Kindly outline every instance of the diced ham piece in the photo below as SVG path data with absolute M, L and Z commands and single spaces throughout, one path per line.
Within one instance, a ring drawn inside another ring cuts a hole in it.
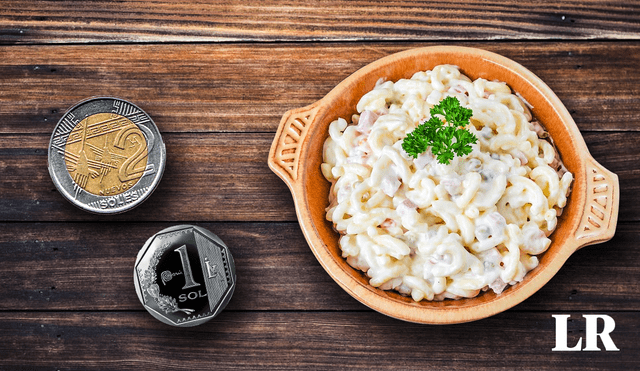
M 391 166 L 386 169 L 384 174 L 381 179 L 380 188 L 384 193 L 390 197 L 393 197 L 398 190 L 402 184 L 393 166 Z
M 489 289 L 490 287 L 496 294 L 500 294 L 508 285 L 507 283 L 503 282 L 501 278 L 497 278 L 494 282 L 489 285 Z
M 401 185 L 401 183 L 399 179 L 394 175 L 389 174 L 382 178 L 380 187 L 385 194 L 391 197 L 393 197 Z
M 400 203 L 396 209 L 397 212 L 401 217 L 407 214 L 408 211 L 412 210 L 416 211 L 418 206 L 408 199 L 406 199 L 401 203 Z
M 457 195 L 461 193 L 462 193 L 462 182 L 459 178 L 455 177 L 448 177 L 444 179 L 443 179 L 441 183 L 442 183 L 446 191 L 451 195 Z
M 545 138 L 548 136 L 545 130 L 540 124 L 540 123 L 536 121 L 532 121 L 531 123 L 533 131 L 535 131 L 539 138 Z
M 387 217 L 384 222 L 380 224 L 380 227 L 388 229 L 389 228 L 393 228 L 397 226 L 397 224 L 395 220 L 388 218 Z
M 358 121 L 358 125 L 356 126 L 356 130 L 364 134 L 370 133 L 371 129 L 375 122 L 381 115 L 372 111 L 366 110 L 362 112 Z
M 414 159 L 414 163 L 415 167 L 419 170 L 424 168 L 435 159 L 431 151 L 427 151 L 418 155 L 418 157 Z
M 520 160 L 521 165 L 525 166 L 528 162 L 528 160 L 525 154 L 521 151 L 515 151 L 514 156 L 515 157 Z

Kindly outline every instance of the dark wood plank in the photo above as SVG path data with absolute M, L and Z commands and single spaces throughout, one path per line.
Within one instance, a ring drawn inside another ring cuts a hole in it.
M 268 167 L 266 161 L 273 134 L 224 133 L 216 134 L 169 134 L 163 135 L 167 150 L 167 163 L 163 179 L 153 195 L 139 207 L 127 213 L 107 217 L 89 214 L 78 209 L 62 197 L 55 188 L 47 170 L 47 149 L 49 138 L 43 135 L 4 136 L 0 137 L 0 212 L 0 220 L 55 221 L 111 221 L 115 220 L 204 221 L 246 221 L 295 220 L 295 212 L 291 195 L 285 185 Z
M 153 45 L 27 46 L 0 47 L 0 133 L 51 133 L 64 111 L 79 101 L 91 96 L 114 96 L 130 100 L 145 109 L 156 122 L 162 132 L 275 132 L 281 117 L 287 110 L 305 106 L 320 99 L 342 80 L 361 67 L 381 57 L 410 48 L 436 44 L 395 42 L 389 43 L 293 44 Z M 541 77 L 556 93 L 565 104 L 582 130 L 638 130 L 640 119 L 640 66 L 640 41 L 627 42 L 575 42 L 459 43 L 491 50 L 514 59 Z
M 322 1 L 318 2 L 273 0 L 250 4 L 241 1 L 219 2 L 214 1 L 182 2 L 161 1 L 147 2 L 129 0 L 120 2 L 98 1 L 83 2 L 69 1 L 3 1 L 0 23 L 0 43 L 174 42 L 267 41 L 294 41 L 393 40 L 402 39 L 425 40 L 477 39 L 496 40 L 561 38 L 568 39 L 602 39 L 637 38 L 640 30 L 637 20 L 640 15 L 640 8 L 637 2 L 593 1 L 494 1 L 488 3 L 480 0 L 427 2 L 423 1 Z
M 190 221 L 296 221 L 295 212 L 291 195 L 282 181 L 269 170 L 266 162 L 273 133 L 165 133 L 164 138 L 167 149 L 167 166 L 162 181 L 153 195 L 138 208 L 123 214 L 111 216 L 93 215 L 79 210 L 66 201 L 56 190 L 47 171 L 47 148 L 50 136 L 45 134 L 23 135 L 1 135 L 0 141 L 0 221 Z M 640 202 L 640 169 L 637 160 L 640 156 L 640 132 L 585 132 L 584 137 L 593 157 L 619 176 L 621 192 L 620 221 L 640 221 L 640 210 L 636 207 Z
M 0 271 L 0 298 L 0 310 L 142 310 L 133 286 L 133 266 L 138 252 L 148 237 L 171 224 L 160 223 L 0 223 Z M 231 310 L 294 310 L 303 311 L 324 310 L 339 311 L 368 309 L 344 292 L 325 272 L 313 256 L 296 223 L 197 223 L 220 236 L 231 249 L 236 264 L 238 281 L 236 292 L 228 307 Z M 554 278 L 537 293 L 512 310 L 558 311 L 562 310 L 593 311 L 640 310 L 640 248 L 636 242 L 640 239 L 640 223 L 622 223 L 614 239 L 607 243 L 584 248 L 573 255 Z
M 552 352 L 555 342 L 555 320 L 550 313 L 530 312 L 506 313 L 487 319 L 465 324 L 445 326 L 429 326 L 402 322 L 374 313 L 227 312 L 208 323 L 194 328 L 176 329 L 160 323 L 144 312 L 88 313 L 0 313 L 0 368 L 16 370 L 155 370 L 159 368 L 175 370 L 245 369 L 262 370 L 269 369 L 452 370 L 526 369 L 531 370 L 570 370 L 637 369 L 640 352 L 636 336 L 640 330 L 637 312 L 621 312 L 610 314 L 617 326 L 610 336 L 620 351 L 604 351 L 604 346 L 599 341 L 600 352 Z M 584 336 L 585 321 L 581 312 L 569 312 L 571 321 L 568 325 L 568 344 L 573 345 Z
M 637 162 L 640 157 L 640 137 L 635 133 L 611 132 L 602 134 L 590 132 L 582 133 L 591 154 L 598 162 L 611 171 L 617 174 L 619 179 L 620 191 L 620 196 L 619 221 L 636 221 L 640 220 L 640 196 L 640 179 L 635 178 L 640 176 L 640 164 Z
M 74 310 L 106 310 L 142 309 L 133 286 L 133 267 L 138 252 L 149 236 L 173 224 L 105 223 L 52 223 L 40 224 L 0 224 L 0 262 L 0 281 L 7 284 L 0 286 L 0 296 L 5 289 L 10 300 L 0 301 L 0 310 L 49 309 Z M 296 223 L 250 223 L 245 224 L 227 223 L 197 223 L 217 234 L 230 247 L 237 269 L 237 288 L 228 308 L 244 310 L 266 310 L 365 309 L 335 284 L 314 258 Z

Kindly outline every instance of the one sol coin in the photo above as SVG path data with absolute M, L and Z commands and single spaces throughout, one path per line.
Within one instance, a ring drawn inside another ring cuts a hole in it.
M 134 268 L 134 284 L 139 299 L 147 311 L 154 317 L 164 323 L 179 327 L 189 327 L 202 324 L 217 316 L 228 304 L 235 290 L 236 284 L 236 273 L 234 261 L 230 250 L 219 237 L 210 231 L 199 226 L 187 225 L 179 225 L 162 230 L 148 239 L 138 254 Z

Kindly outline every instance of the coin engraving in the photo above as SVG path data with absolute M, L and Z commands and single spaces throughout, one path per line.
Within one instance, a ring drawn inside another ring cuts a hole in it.
M 146 242 L 138 255 L 134 268 L 134 280 L 138 297 L 146 309 L 156 318 L 167 324 L 186 327 L 198 325 L 217 315 L 228 303 L 235 289 L 235 265 L 228 249 L 218 237 L 206 230 L 195 226 L 183 225 L 168 228 L 157 233 Z
M 181 289 L 184 290 L 195 287 L 200 286 L 200 284 L 194 281 L 193 272 L 191 268 L 190 261 L 187 252 L 187 245 L 182 245 L 182 246 L 174 250 L 174 252 L 179 252 L 181 260 L 185 278 L 185 284 Z
M 180 324 L 190 322 L 192 322 L 199 319 L 207 318 L 207 317 L 212 315 L 213 314 L 212 310 L 207 312 L 196 315 L 190 316 L 180 319 L 176 319 L 176 324 Z
M 167 282 L 171 281 L 174 278 L 172 277 L 178 276 L 183 274 L 181 271 L 177 272 L 174 273 L 168 270 L 166 270 L 161 273 L 161 278 L 164 286 L 165 285 L 166 287 Z
M 204 262 L 207 270 L 208 276 L 207 278 L 211 279 L 212 278 L 216 278 L 218 273 L 217 269 L 217 265 L 213 265 L 212 267 L 208 258 L 207 259 L 206 257 Z
M 65 148 L 65 163 L 70 174 L 75 183 L 83 190 L 95 195 L 105 196 L 121 194 L 135 185 L 146 170 L 148 154 L 146 141 L 140 129 L 126 117 L 110 113 L 100 113 L 89 116 L 77 124 L 68 136 Z
M 205 286 L 209 296 L 210 306 L 213 308 L 224 296 L 231 285 L 225 253 L 225 249 L 221 247 L 210 238 L 198 231 L 194 231 L 194 236 L 199 253 L 202 271 L 206 274 Z M 214 273 L 211 268 L 215 269 L 218 265 L 226 273 L 225 275 Z
M 159 131 L 149 116 L 137 106 L 117 98 L 92 98 L 78 104 L 65 113 L 58 123 L 52 135 L 49 150 L 49 171 L 56 187 L 73 204 L 85 210 L 97 213 L 116 213 L 128 210 L 138 205 L 151 194 L 158 184 L 164 170 L 166 152 Z
M 157 282 L 157 278 L 156 269 L 164 252 L 163 250 L 157 250 L 152 257 L 149 265 L 147 269 L 141 272 L 141 284 L 144 294 L 149 296 L 155 301 L 159 308 L 166 313 L 184 312 L 188 315 L 194 312 L 194 309 L 186 308 L 180 308 L 175 298 L 169 295 L 164 295 L 160 293 L 160 288 Z
M 144 187 L 127 192 L 111 197 L 87 203 L 87 205 L 95 209 L 105 210 L 112 209 L 120 208 L 137 201 L 143 197 L 149 190 L 149 187 Z

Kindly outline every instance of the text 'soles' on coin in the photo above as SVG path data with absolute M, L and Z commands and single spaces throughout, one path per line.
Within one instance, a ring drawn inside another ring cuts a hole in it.
M 159 131 L 152 119 L 141 109 L 133 104 L 117 98 L 93 98 L 79 103 L 67 111 L 55 127 L 49 146 L 49 171 L 55 185 L 62 195 L 75 205 L 87 211 L 108 214 L 124 212 L 138 205 L 150 195 L 157 186 L 162 176 L 166 160 L 166 150 Z
M 220 239 L 208 230 L 196 226 L 182 225 L 163 230 L 149 239 L 139 253 L 134 270 L 134 279 L 138 296 L 147 311 L 160 321 L 171 325 L 185 327 L 193 326 L 206 322 L 222 311 L 229 301 L 235 289 L 235 266 L 230 251 Z

